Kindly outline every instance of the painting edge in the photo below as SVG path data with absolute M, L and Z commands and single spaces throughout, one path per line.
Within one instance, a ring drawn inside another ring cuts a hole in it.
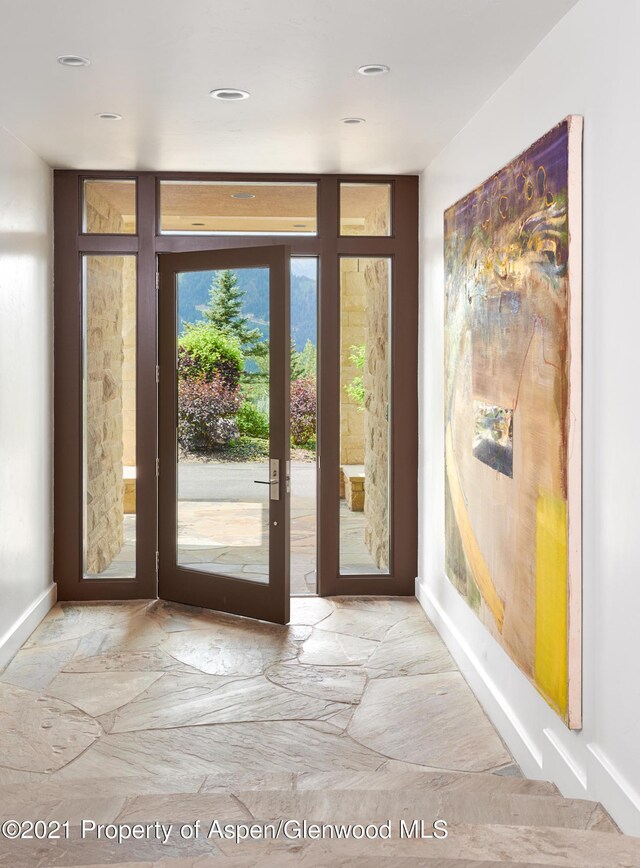
M 568 185 L 567 189 L 569 246 L 568 262 L 569 322 L 569 396 L 568 403 L 569 447 L 567 468 L 568 540 L 568 617 L 567 632 L 568 696 L 567 725 L 570 730 L 582 729 L 582 427 L 582 164 L 583 116 L 570 114 L 566 119 L 568 127 Z

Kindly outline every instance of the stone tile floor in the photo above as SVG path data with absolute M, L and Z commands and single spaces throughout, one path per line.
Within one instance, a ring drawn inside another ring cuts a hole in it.
M 0 839 L 0 866 L 128 865 L 190 866 L 226 863 L 242 865 L 393 865 L 484 866 L 506 864 L 606 867 L 640 865 L 640 841 L 622 836 L 598 804 L 561 798 L 552 784 L 524 779 L 417 602 L 406 598 L 293 598 L 291 625 L 279 626 L 160 601 L 56 606 L 0 676 L 0 818 L 70 820 L 71 840 L 13 842 Z M 212 820 L 250 823 L 292 818 L 327 823 L 367 823 L 424 818 L 428 824 L 440 816 L 450 824 L 446 840 L 312 840 L 230 841 L 217 836 L 183 840 L 176 830 L 199 819 L 206 830 Z M 78 837 L 82 818 L 101 823 L 174 823 L 171 839 L 116 842 Z

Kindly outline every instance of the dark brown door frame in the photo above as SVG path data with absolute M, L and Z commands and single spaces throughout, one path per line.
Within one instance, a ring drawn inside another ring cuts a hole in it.
M 318 546 L 319 594 L 324 595 L 414 595 L 417 569 L 418 321 L 418 182 L 414 176 L 400 176 L 393 179 L 393 236 L 389 238 L 349 238 L 337 236 L 331 213 L 337 213 L 339 182 L 342 178 L 337 178 L 321 192 L 330 199 L 319 213 L 326 222 L 319 227 L 326 244 L 321 261 L 320 297 L 320 321 L 318 351 L 320 375 L 319 386 L 320 451 L 321 459 L 318 534 L 322 544 Z M 340 259 L 348 257 L 391 257 L 391 393 L 390 492 L 391 542 L 389 575 L 339 576 L 339 429 L 340 369 L 338 348 L 340 344 Z
M 320 461 L 318 495 L 318 593 L 323 596 L 341 594 L 413 595 L 417 568 L 418 340 L 418 180 L 417 176 L 107 172 L 57 170 L 54 174 L 55 291 L 54 458 L 54 573 L 60 600 L 154 598 L 157 594 L 157 482 L 155 472 L 157 449 L 156 326 L 157 318 L 156 271 L 157 253 L 254 247 L 286 243 L 294 256 L 319 256 L 318 355 L 318 453 Z M 89 254 L 136 254 L 138 266 L 137 481 L 137 563 L 135 580 L 82 579 L 82 408 L 81 256 Z M 392 346 L 391 417 L 391 560 L 389 576 L 340 576 L 338 542 L 339 520 L 339 364 L 340 294 L 339 261 L 341 257 L 392 258 L 391 342 Z M 159 183 L 162 179 L 236 181 L 310 181 L 318 184 L 318 232 L 316 236 L 175 236 L 158 234 Z M 83 234 L 80 208 L 83 180 L 95 178 L 131 178 L 137 180 L 137 236 Z M 352 181 L 392 184 L 393 234 L 388 237 L 341 237 L 339 233 L 339 183 Z
M 159 503 L 160 561 L 159 593 L 161 598 L 279 623 L 288 623 L 290 598 L 289 583 L 290 501 L 286 479 L 286 469 L 290 454 L 289 433 L 289 371 L 290 367 L 289 338 L 289 248 L 285 245 L 264 246 L 159 255 L 159 365 L 160 369 L 159 438 L 160 471 L 159 480 Z M 279 500 L 269 500 L 269 583 L 263 584 L 181 567 L 177 563 L 177 477 L 176 444 L 177 414 L 176 389 L 176 274 L 181 271 L 187 272 L 266 267 L 270 270 L 269 377 L 270 407 L 270 458 L 280 461 Z
M 91 236 L 80 233 L 82 176 L 73 172 L 54 172 L 54 555 L 54 575 L 60 600 L 110 600 L 156 598 L 157 504 L 156 477 L 156 296 L 155 284 L 156 258 L 153 237 L 155 230 L 155 187 L 153 177 L 138 177 L 138 236 Z M 137 295 L 136 468 L 136 579 L 83 579 L 82 548 L 83 544 L 82 399 L 82 256 L 91 254 L 108 255 L 136 254 L 137 260 Z

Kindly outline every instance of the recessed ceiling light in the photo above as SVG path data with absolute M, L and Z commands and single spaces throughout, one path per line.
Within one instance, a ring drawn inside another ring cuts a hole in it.
M 250 94 L 246 91 L 234 88 L 221 88 L 210 91 L 210 96 L 213 98 L 225 101 L 237 101 L 246 99 L 250 97 Z
M 96 114 L 96 117 L 107 120 L 122 120 L 122 115 L 112 112 L 101 112 Z
M 81 67 L 90 65 L 90 60 L 84 57 L 76 55 L 62 55 L 57 57 L 57 61 L 62 65 L 72 67 Z
M 358 68 L 358 72 L 363 75 L 368 76 L 373 76 L 382 75 L 387 73 L 391 70 L 387 65 L 381 64 L 366 64 Z
M 365 123 L 367 122 L 364 118 L 356 117 L 349 117 L 345 118 L 342 118 L 341 121 L 344 124 L 353 125 Z
M 255 194 L 250 193 L 246 192 L 239 192 L 237 193 L 231 194 L 231 198 L 245 200 L 251 199 L 255 198 Z

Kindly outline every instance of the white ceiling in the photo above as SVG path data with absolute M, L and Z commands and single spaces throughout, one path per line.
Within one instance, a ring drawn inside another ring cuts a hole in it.
M 386 0 L 59 0 L 0 0 L 0 122 L 52 166 L 90 169 L 409 173 L 421 170 L 457 132 L 577 0 Z M 227 104 L 208 97 L 210 89 L 233 86 L 250 91 L 251 100 Z M 359 64 L 383 62 L 393 69 L 388 76 L 366 78 L 355 73 Z M 81 54 L 91 59 L 89 68 L 66 68 L 55 62 L 59 54 Z M 103 110 L 121 113 L 123 121 L 103 121 L 94 116 Z M 366 117 L 364 126 L 341 125 L 342 116 Z M 496 135 L 509 118 L 496 118 Z

